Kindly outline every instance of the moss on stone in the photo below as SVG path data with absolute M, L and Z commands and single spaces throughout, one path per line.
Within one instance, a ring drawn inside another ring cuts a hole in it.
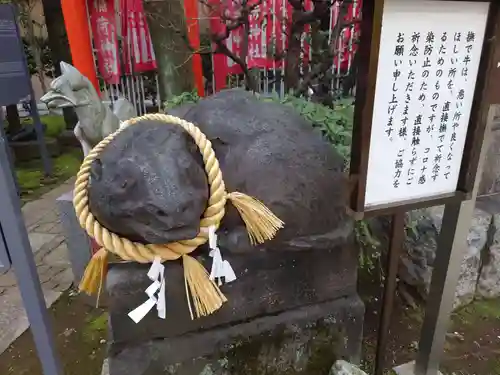
M 237 337 L 231 343 L 218 349 L 215 355 L 196 359 L 190 364 L 195 366 L 194 361 L 202 368 L 198 375 L 242 375 L 255 374 L 278 375 L 310 375 L 327 374 L 333 364 L 340 355 L 340 351 L 343 345 L 343 333 L 338 324 L 331 324 L 336 321 L 327 317 L 316 322 L 303 325 L 291 324 L 277 326 L 271 331 L 267 331 L 253 337 Z

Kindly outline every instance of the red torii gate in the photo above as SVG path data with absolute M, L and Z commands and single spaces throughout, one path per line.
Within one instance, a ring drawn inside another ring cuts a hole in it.
M 73 64 L 76 68 L 90 80 L 98 92 L 100 92 L 92 48 L 91 36 L 87 14 L 87 0 L 62 0 L 61 3 Z M 198 51 L 200 44 L 197 0 L 184 0 L 185 14 L 187 20 L 189 40 L 194 49 Z M 204 96 L 201 58 L 199 54 L 194 54 L 192 60 L 195 85 L 200 96 Z

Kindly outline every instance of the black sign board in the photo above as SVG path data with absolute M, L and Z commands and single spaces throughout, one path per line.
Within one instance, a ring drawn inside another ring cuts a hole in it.
M 29 97 L 31 93 L 30 80 L 30 76 L 26 64 L 22 41 L 19 32 L 16 22 L 16 15 L 14 7 L 9 4 L 0 4 L 0 44 L 1 48 L 0 59 L 0 106 L 5 105 L 13 104 Z

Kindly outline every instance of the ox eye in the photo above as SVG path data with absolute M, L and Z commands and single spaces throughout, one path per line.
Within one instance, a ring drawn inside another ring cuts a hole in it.
M 167 216 L 166 212 L 160 209 L 157 210 L 157 215 L 160 216 Z

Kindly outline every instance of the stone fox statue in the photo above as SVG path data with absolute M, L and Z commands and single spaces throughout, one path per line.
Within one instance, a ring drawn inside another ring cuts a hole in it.
M 103 104 L 97 92 L 90 81 L 71 65 L 61 61 L 60 66 L 62 74 L 51 82 L 50 89 L 40 100 L 50 109 L 69 107 L 73 107 L 79 120 L 74 130 L 75 136 L 81 143 L 84 155 L 87 155 L 93 147 L 105 137 L 117 130 L 120 126 L 120 122 L 135 116 L 135 111 L 132 105 L 125 99 L 118 99 L 115 103 L 115 109 L 114 113 L 107 105 Z
M 291 108 L 275 103 L 263 102 L 250 93 L 240 90 L 227 90 L 203 100 L 192 106 L 172 110 L 168 113 L 196 124 L 211 142 L 220 165 L 228 191 L 239 191 L 259 199 L 286 224 L 274 239 L 256 247 L 251 247 L 245 225 L 234 207 L 227 203 L 227 210 L 218 232 L 220 246 L 235 252 L 254 252 L 260 249 L 283 250 L 331 249 L 352 234 L 353 225 L 344 208 L 346 181 L 343 172 L 344 160 L 322 136 L 313 130 L 312 126 Z M 200 153 L 191 137 L 180 127 L 150 120 L 143 120 L 120 133 L 101 153 L 92 164 L 89 191 L 89 207 L 100 223 L 114 232 L 135 241 L 146 243 L 166 243 L 195 237 L 199 230 L 200 218 L 207 205 L 208 185 Z

